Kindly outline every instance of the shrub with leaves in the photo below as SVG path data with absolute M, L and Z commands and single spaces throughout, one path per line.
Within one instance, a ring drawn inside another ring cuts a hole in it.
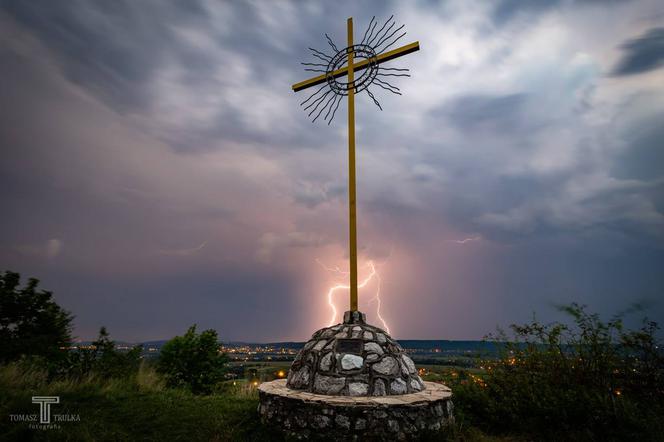
M 161 349 L 158 364 L 158 371 L 164 375 L 168 386 L 175 387 L 185 387 L 197 394 L 206 394 L 211 392 L 213 387 L 223 378 L 228 357 L 219 352 L 219 344 L 216 331 L 210 329 L 197 334 L 196 325 L 192 325 L 183 336 L 177 336 L 166 343 Z
M 45 358 L 52 361 L 66 357 L 66 352 L 60 349 L 70 344 L 73 317 L 56 303 L 50 291 L 38 290 L 39 281 L 31 277 L 24 287 L 20 288 L 20 274 L 6 270 L 0 277 L 0 363 L 16 360 L 22 357 L 32 357 Z
M 526 325 L 511 325 L 511 335 L 500 331 L 488 338 L 500 342 L 502 350 L 499 360 L 485 362 L 485 374 L 455 388 L 456 398 L 455 404 L 464 418 L 488 431 L 529 433 L 554 438 L 566 438 L 577 437 L 592 440 L 624 439 L 632 437 L 642 440 L 657 439 L 664 431 L 664 355 L 656 340 L 657 323 L 644 320 L 642 328 L 635 330 L 626 330 L 619 316 L 605 323 L 595 314 L 588 313 L 583 305 L 573 304 L 560 308 L 572 318 L 572 326 L 558 322 L 544 325 L 535 320 Z

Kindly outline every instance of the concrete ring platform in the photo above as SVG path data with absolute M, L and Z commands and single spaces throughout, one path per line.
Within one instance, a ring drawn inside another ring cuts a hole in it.
M 327 440 L 345 440 L 354 439 L 371 440 L 396 439 L 401 440 L 417 438 L 423 432 L 439 430 L 453 421 L 452 391 L 444 385 L 425 381 L 425 389 L 419 392 L 401 395 L 379 396 L 338 396 L 322 395 L 288 388 L 284 379 L 261 384 L 258 389 L 260 400 L 258 411 L 264 423 L 282 429 L 288 436 L 298 438 L 310 438 L 315 437 Z

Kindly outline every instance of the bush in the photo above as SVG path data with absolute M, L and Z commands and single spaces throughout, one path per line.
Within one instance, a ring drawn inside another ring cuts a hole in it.
M 165 376 L 168 387 L 186 387 L 196 394 L 209 394 L 216 383 L 222 380 L 228 360 L 227 355 L 219 353 L 219 345 L 216 331 L 210 329 L 197 334 L 196 325 L 192 325 L 183 336 L 177 336 L 169 341 L 162 347 L 158 363 L 158 371 Z
M 573 318 L 573 326 L 557 323 L 543 325 L 535 320 L 528 324 L 511 326 L 511 337 L 502 332 L 490 337 L 503 344 L 499 360 L 484 363 L 486 371 L 484 376 L 470 376 L 469 381 L 455 388 L 457 410 L 463 418 L 488 431 L 537 434 L 539 438 L 577 438 L 600 440 L 635 438 L 639 440 L 658 439 L 664 429 L 664 357 L 657 344 L 655 336 L 657 324 L 645 320 L 642 329 L 634 331 L 625 330 L 621 318 L 615 318 L 605 323 L 594 314 L 588 314 L 583 306 L 572 304 L 561 309 Z
M 20 282 L 20 274 L 6 270 L 0 277 L 0 343 L 0 363 L 13 361 L 26 356 L 42 357 L 52 361 L 64 358 L 67 354 L 60 348 L 68 346 L 71 340 L 71 333 L 73 317 L 53 300 L 51 292 L 37 289 L 39 281 L 33 278 L 29 279 L 27 284 L 23 289 L 19 288 Z

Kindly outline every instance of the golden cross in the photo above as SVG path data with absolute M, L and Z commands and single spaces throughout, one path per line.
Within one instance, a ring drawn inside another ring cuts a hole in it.
M 349 147 L 348 151 L 349 159 L 349 211 L 350 225 L 349 229 L 350 255 L 350 311 L 358 311 L 357 288 L 357 244 L 356 211 L 355 156 L 355 129 L 354 100 L 355 90 L 351 86 L 348 91 L 348 141 Z M 355 72 L 368 68 L 371 63 L 380 64 L 419 50 L 419 42 L 414 42 L 376 56 L 373 60 L 366 59 L 354 64 L 353 39 L 353 24 L 352 17 L 347 19 L 347 30 L 348 48 L 347 65 L 334 71 L 330 74 L 334 79 L 346 75 L 349 84 L 353 84 Z M 326 73 L 292 85 L 293 92 L 297 92 L 326 82 L 328 77 Z

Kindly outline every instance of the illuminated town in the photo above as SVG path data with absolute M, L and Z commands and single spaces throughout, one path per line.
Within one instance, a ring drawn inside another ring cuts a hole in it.
M 493 356 L 496 350 L 494 344 L 480 341 L 402 340 L 400 343 L 406 352 L 410 354 L 413 359 L 421 363 L 463 366 L 472 366 L 476 365 L 477 356 Z M 303 346 L 304 342 L 258 343 L 232 342 L 222 342 L 219 347 L 219 352 L 227 355 L 232 362 L 266 362 L 270 361 L 279 362 L 287 362 L 292 361 L 297 353 Z M 117 343 L 115 348 L 119 351 L 129 351 L 137 345 L 142 347 L 142 357 L 147 359 L 156 358 L 159 354 L 161 346 L 167 341 L 153 341 L 148 343 L 133 344 L 129 343 Z M 78 342 L 69 347 L 61 347 L 61 350 L 77 351 L 82 350 L 93 350 L 97 348 L 90 342 Z

